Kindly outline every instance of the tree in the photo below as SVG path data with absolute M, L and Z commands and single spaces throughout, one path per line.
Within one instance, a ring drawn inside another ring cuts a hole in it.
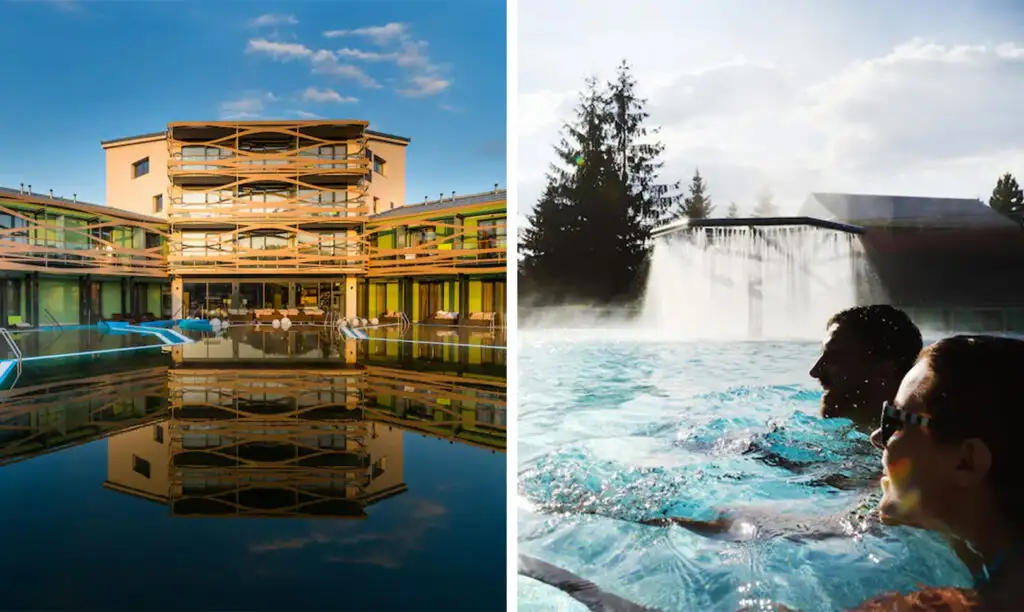
M 672 207 L 680 201 L 681 182 L 665 184 L 659 182 L 658 174 L 664 164 L 660 159 L 665 145 L 650 139 L 661 130 L 657 127 L 648 127 L 649 114 L 644 110 L 647 100 L 637 97 L 635 90 L 636 82 L 632 75 L 630 66 L 624 59 L 617 69 L 615 79 L 607 84 L 610 114 L 611 140 L 616 152 L 615 161 L 621 169 L 632 201 L 632 207 L 640 217 L 644 243 L 648 239 L 650 230 L 670 220 Z
M 738 215 L 738 211 L 737 206 L 734 201 L 731 201 L 728 208 L 727 213 L 727 218 L 736 218 Z
M 666 221 L 667 211 L 678 199 L 678 184 L 661 184 L 657 177 L 663 145 L 649 139 L 658 130 L 646 127 L 645 101 L 635 97 L 635 82 L 626 63 L 621 64 L 614 80 L 601 89 L 595 78 L 587 79 L 573 118 L 562 126 L 562 138 L 555 148 L 556 162 L 551 165 L 544 192 L 521 231 L 519 273 L 520 291 L 531 291 L 524 299 L 540 303 L 555 303 L 570 300 L 604 304 L 633 294 L 650 248 L 650 230 Z
M 990 207 L 994 210 L 1004 215 L 1012 213 L 1024 212 L 1024 195 L 1017 181 L 1011 173 L 1005 173 L 997 182 L 989 202 Z
M 753 212 L 753 216 L 758 217 L 772 217 L 778 215 L 778 208 L 775 206 L 773 201 L 774 197 L 771 191 L 766 187 L 758 196 L 756 205 Z
M 679 207 L 677 216 L 685 216 L 691 219 L 706 218 L 710 216 L 714 209 L 709 195 L 706 193 L 707 187 L 700 172 L 697 168 L 689 186 L 689 195 L 683 200 L 682 205 Z

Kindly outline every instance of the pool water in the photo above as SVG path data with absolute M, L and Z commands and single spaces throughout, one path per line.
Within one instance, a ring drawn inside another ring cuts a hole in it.
M 272 343 L 240 330 L 157 351 L 27 362 L 16 387 L 0 392 L 0 530 L 5 608 L 22 609 L 462 610 L 505 609 L 505 386 L 503 372 L 459 360 L 425 361 L 412 355 L 366 361 L 364 342 L 330 347 L 315 334 L 277 332 Z
M 152 333 L 108 332 L 97 326 L 68 326 L 63 328 L 56 327 L 28 330 L 10 330 L 11 336 L 18 345 L 24 359 L 98 351 L 108 351 L 127 348 L 164 345 L 166 343 L 158 336 Z M 0 359 L 14 358 L 9 347 L 6 343 L 0 342 Z
M 807 373 L 821 347 L 815 342 L 669 342 L 631 330 L 540 330 L 520 331 L 518 423 L 519 475 L 518 518 L 520 551 L 563 567 L 626 599 L 663 610 L 735 611 L 745 606 L 758 610 L 774 601 L 804 611 L 844 610 L 886 590 L 908 591 L 926 585 L 968 586 L 971 578 L 949 549 L 932 534 L 906 528 L 885 528 L 877 533 L 849 527 L 847 536 L 816 541 L 753 537 L 740 541 L 706 538 L 679 528 L 650 527 L 609 517 L 638 519 L 669 515 L 698 519 L 714 519 L 718 509 L 754 508 L 783 514 L 782 526 L 805 517 L 845 516 L 862 502 L 871 506 L 873 491 L 842 491 L 823 484 L 825 476 L 838 471 L 851 478 L 870 478 L 881 457 L 848 421 L 817 418 L 820 391 Z M 520 610 L 585 609 L 567 595 L 531 579 L 518 578 Z M 548 511 L 575 507 L 600 512 L 603 516 Z M 779 459 L 802 467 L 794 472 L 779 466 Z M 747 452 L 753 442 L 766 452 Z

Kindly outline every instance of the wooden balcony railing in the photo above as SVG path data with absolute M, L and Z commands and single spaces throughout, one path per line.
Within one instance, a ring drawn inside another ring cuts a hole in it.
M 15 228 L 0 228 L 0 270 L 31 271 L 49 270 L 58 273 L 153 277 L 162 278 L 168 275 L 168 247 L 165 242 L 170 236 L 166 228 L 157 224 L 123 220 L 74 225 L 61 225 L 55 220 L 40 221 L 20 211 L 0 206 L 0 213 L 18 221 Z M 114 235 L 126 231 L 125 239 L 132 241 L 132 247 L 115 241 Z M 160 243 L 147 247 L 135 245 L 151 243 L 155 240 Z
M 435 222 L 431 223 L 437 233 L 427 240 L 405 247 L 384 248 L 372 245 L 372 239 L 366 249 L 369 257 L 367 276 L 374 277 L 408 276 L 462 273 L 499 274 L 507 272 L 507 243 L 504 236 L 505 224 L 503 219 L 499 224 L 489 226 L 485 234 L 476 227 Z M 393 229 L 390 227 L 377 228 L 378 232 Z M 415 240 L 415 234 L 409 234 L 406 238 Z
M 239 193 L 240 181 L 230 185 L 201 188 L 185 188 L 171 184 L 169 196 L 168 218 L 174 226 L 189 225 L 229 224 L 245 226 L 270 220 L 281 223 L 356 224 L 365 222 L 370 212 L 368 185 L 362 183 L 332 188 L 315 187 L 299 180 L 286 178 L 278 182 L 288 185 L 271 191 Z
M 280 224 L 250 225 L 236 231 L 203 235 L 207 237 L 201 242 L 188 237 L 194 232 L 175 232 L 168 259 L 171 270 L 177 273 L 208 274 L 317 273 L 329 275 L 361 274 L 365 272 L 368 257 L 362 251 L 362 243 L 359 234 L 343 232 L 311 232 Z M 253 238 L 273 238 L 278 243 L 273 246 L 253 246 Z M 257 232 L 275 232 L 269 235 Z
M 368 175 L 372 165 L 366 154 L 367 141 L 364 123 L 328 122 L 318 125 L 307 122 L 288 124 L 213 122 L 208 124 L 171 124 L 168 140 L 168 175 L 172 183 L 197 182 L 209 184 L 210 180 L 227 180 L 242 177 L 250 181 L 270 181 L 286 177 L 317 176 L 323 179 L 357 179 Z

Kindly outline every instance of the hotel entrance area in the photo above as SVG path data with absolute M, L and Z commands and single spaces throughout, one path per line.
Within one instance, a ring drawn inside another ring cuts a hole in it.
M 337 278 L 252 280 L 198 279 L 182 279 L 182 309 L 186 316 L 197 318 L 219 318 L 239 322 L 266 322 L 287 317 L 294 322 L 323 322 L 331 312 L 335 316 L 345 316 L 348 311 L 355 310 L 355 295 L 346 296 L 346 277 Z

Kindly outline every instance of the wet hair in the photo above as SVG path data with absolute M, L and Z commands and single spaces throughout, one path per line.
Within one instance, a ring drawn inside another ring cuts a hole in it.
M 890 305 L 868 305 L 849 308 L 834 314 L 827 323 L 827 327 L 835 325 L 844 330 L 852 332 L 866 349 L 868 356 L 873 359 L 894 361 L 901 377 L 912 367 L 923 347 L 922 335 L 919 329 L 905 312 Z
M 921 399 L 934 419 L 931 429 L 935 440 L 941 443 L 955 443 L 971 438 L 979 438 L 987 445 L 992 455 L 992 463 L 987 478 L 991 485 L 998 509 L 1015 530 L 1024 532 L 1024 463 L 1020 452 L 1020 433 L 1024 428 L 1024 386 L 1020 379 L 1024 365 L 1024 341 L 1006 337 L 978 335 L 962 335 L 943 339 L 926 348 L 920 355 L 920 361 L 927 361 L 929 370 Z

